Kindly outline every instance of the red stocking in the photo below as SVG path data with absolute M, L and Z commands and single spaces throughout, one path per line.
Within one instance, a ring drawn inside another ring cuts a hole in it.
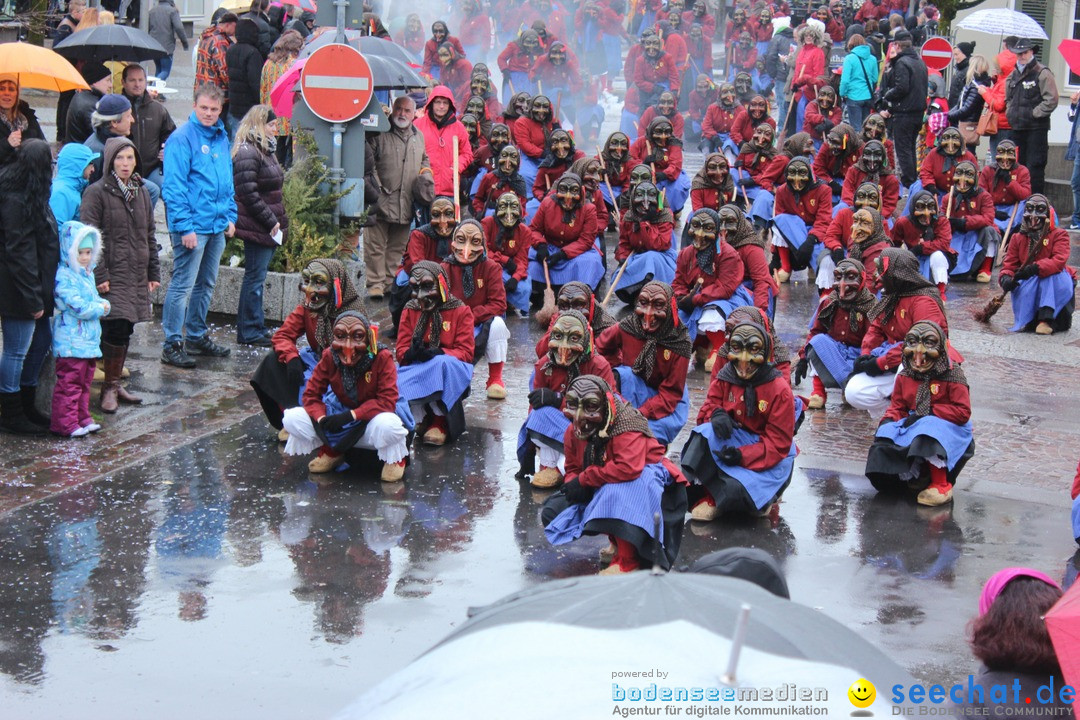
M 942 302 L 947 302 L 946 291 L 946 287 L 947 287 L 946 283 L 940 282 L 937 285 Z
M 819 376 L 816 375 L 812 377 L 812 395 L 817 395 L 823 397 L 823 398 L 827 396 L 827 392 L 825 387 Z
M 792 264 L 790 250 L 787 246 L 776 246 L 776 250 L 780 260 L 781 268 L 784 272 L 791 273 L 792 271 Z
M 724 343 L 726 339 L 726 333 L 722 330 L 717 331 L 708 331 L 704 333 L 710 345 L 710 352 L 716 352 Z
M 930 465 L 930 483 L 929 487 L 937 490 L 943 494 L 948 493 L 952 487 L 947 478 L 947 471 L 945 467 L 939 467 L 934 465 Z
M 628 571 L 635 570 L 640 568 L 640 563 L 636 547 L 631 543 L 620 538 L 615 538 L 617 550 L 612 563 L 620 566 L 623 571 Z
M 988 256 L 989 257 L 985 257 L 981 265 L 978 270 L 977 274 L 983 274 L 981 273 L 991 274 L 992 270 L 993 258 Z
M 502 374 L 504 362 L 489 362 L 488 366 L 489 370 L 489 376 L 487 382 L 487 386 L 489 387 L 494 384 L 504 385 Z

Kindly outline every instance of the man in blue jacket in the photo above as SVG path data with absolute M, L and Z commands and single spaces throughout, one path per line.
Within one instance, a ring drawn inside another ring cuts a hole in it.
M 194 110 L 186 124 L 171 135 L 165 145 L 163 197 L 168 209 L 168 222 L 174 257 L 172 275 L 163 307 L 162 325 L 165 336 L 161 362 L 178 367 L 193 368 L 196 363 L 189 355 L 228 356 L 231 350 L 213 342 L 207 335 L 206 319 L 226 238 L 234 235 L 237 210 L 235 202 L 229 140 L 221 116 L 224 99 L 221 89 L 205 83 L 195 91 Z

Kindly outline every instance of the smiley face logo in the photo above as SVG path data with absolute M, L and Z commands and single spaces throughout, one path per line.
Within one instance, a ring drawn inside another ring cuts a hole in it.
M 876 697 L 876 690 L 874 685 L 864 678 L 860 678 L 848 688 L 848 696 L 851 703 L 858 708 L 867 708 L 873 703 Z

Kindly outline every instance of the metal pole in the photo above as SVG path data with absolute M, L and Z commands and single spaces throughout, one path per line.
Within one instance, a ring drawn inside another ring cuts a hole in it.
M 139 20 L 139 29 L 145 32 L 148 32 L 148 19 L 150 8 L 150 0 L 138 0 L 140 9 Z
M 346 9 L 350 4 L 349 0 L 334 0 L 334 5 L 336 9 L 336 32 L 334 40 L 335 43 L 346 43 L 345 31 L 346 19 Z
M 331 166 L 328 171 L 332 192 L 339 193 L 345 178 L 345 170 L 342 166 L 342 150 L 343 136 L 347 129 L 347 125 L 340 123 L 334 123 L 331 127 L 332 141 Z M 339 197 L 335 206 L 334 219 L 335 225 L 340 225 L 341 209 L 341 200 Z

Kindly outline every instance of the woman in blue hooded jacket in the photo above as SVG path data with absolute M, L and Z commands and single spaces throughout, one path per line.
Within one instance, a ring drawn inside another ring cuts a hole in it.
M 88 179 L 93 171 L 93 162 L 101 155 L 85 145 L 78 143 L 69 143 L 62 148 L 57 158 L 57 175 L 53 180 L 49 204 L 58 225 L 62 226 L 66 222 L 80 219 L 79 211 L 83 194 L 89 183 Z
M 847 42 L 848 53 L 843 64 L 839 94 L 844 100 L 849 122 L 853 127 L 861 128 L 864 121 L 871 111 L 872 100 L 879 74 L 878 63 L 862 35 L 854 33 Z

